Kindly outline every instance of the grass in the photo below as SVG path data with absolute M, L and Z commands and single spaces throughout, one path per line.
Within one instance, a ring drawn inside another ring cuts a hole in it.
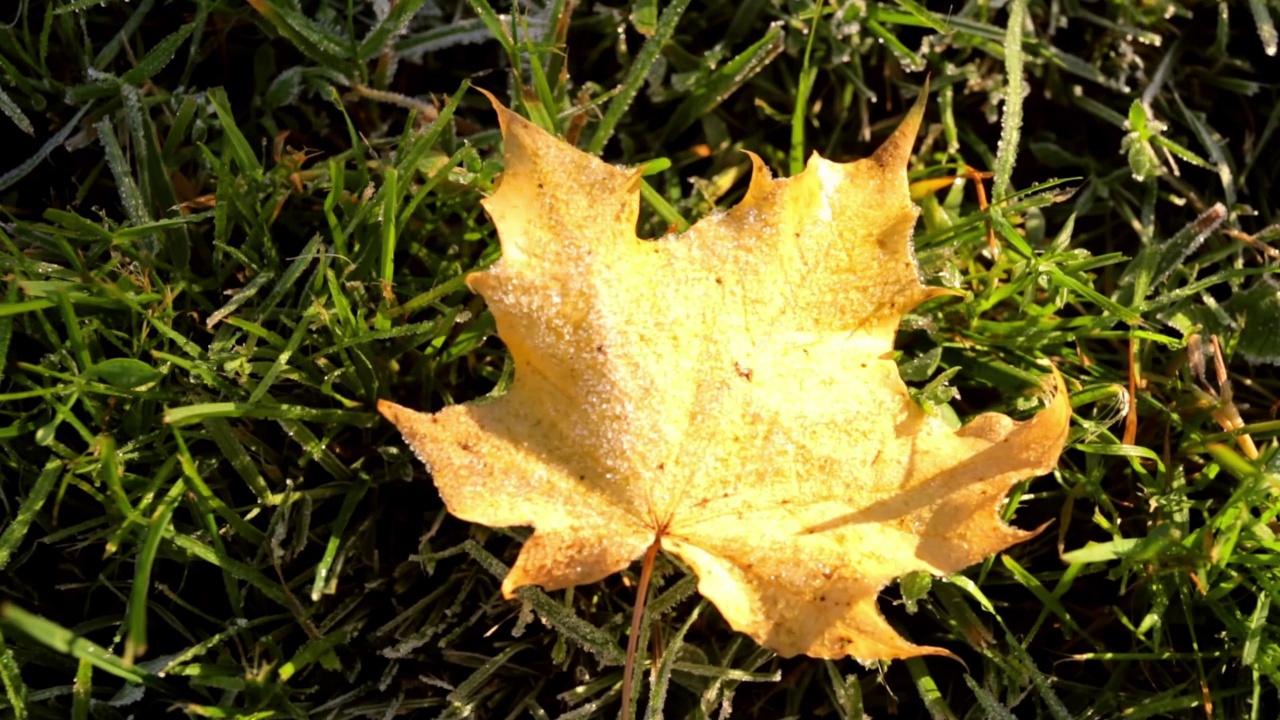
M 491 318 L 461 278 L 497 258 L 494 233 L 478 203 L 502 169 L 494 118 L 472 86 L 489 88 L 536 122 L 619 164 L 647 164 L 641 234 L 653 237 L 734 202 L 744 190 L 748 148 L 781 173 L 815 150 L 841 160 L 868 154 L 930 75 L 933 95 L 913 171 L 923 213 L 915 242 L 927 280 L 965 293 L 908 316 L 898 337 L 903 372 L 923 401 L 965 417 L 987 409 L 1029 414 L 1039 358 L 1051 358 L 1069 379 L 1076 418 L 1060 470 L 1017 489 L 1007 511 L 1022 528 L 1051 523 L 1039 537 L 950 579 L 909 576 L 883 594 L 882 608 L 914 641 L 945 646 L 962 657 L 876 664 L 778 658 L 728 629 L 679 567 L 660 559 L 643 632 L 666 651 L 642 682 L 646 717 L 1267 718 L 1280 709 L 1280 638 L 1269 614 L 1280 584 L 1278 421 L 1277 167 L 1276 3 L 1185 0 L 1098 4 L 1072 0 L 687 3 L 529 3 L 512 14 L 483 0 L 378 2 L 25 0 L 8 8 L 0 33 L 0 120 L 12 140 L 0 180 L 0 590 L 0 715 L 22 718 L 212 717 L 216 718 L 615 717 L 636 572 L 554 594 L 530 588 L 508 603 L 495 590 L 528 531 L 470 526 L 448 516 L 421 467 L 371 407 L 382 396 L 430 409 L 477 397 L 510 379 Z M 966 167 L 994 171 L 990 210 L 979 205 Z

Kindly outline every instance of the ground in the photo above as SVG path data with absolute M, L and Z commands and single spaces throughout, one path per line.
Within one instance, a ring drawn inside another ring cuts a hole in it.
M 529 530 L 471 525 L 448 515 L 427 473 L 373 407 L 382 398 L 429 410 L 483 396 L 510 381 L 510 362 L 483 302 L 462 277 L 498 258 L 497 238 L 481 205 L 503 169 L 500 136 L 482 87 L 540 125 L 614 164 L 648 167 L 639 234 L 654 238 L 737 202 L 745 191 L 750 149 L 780 176 L 798 173 L 810 152 L 845 161 L 870 154 L 929 81 L 930 97 L 910 173 L 921 214 L 914 241 L 925 282 L 957 291 L 906 317 L 896 340 L 900 369 L 921 403 L 964 420 L 988 409 L 1029 417 L 1046 359 L 1065 375 L 1075 412 L 1068 448 L 1055 472 L 1023 483 L 1008 497 L 1006 516 L 1039 536 L 949 579 L 910 575 L 881 594 L 881 609 L 904 635 L 958 655 L 875 664 L 774 657 L 701 604 L 687 569 L 660 557 L 641 642 L 668 661 L 643 670 L 639 709 L 649 717 L 1275 718 L 1280 640 L 1268 614 L 1280 580 L 1276 517 L 1280 290 L 1277 282 L 1277 2 L 1071 0 L 663 3 L 340 0 L 20 0 L 0 27 L 0 214 L 0 652 L 0 715 L 27 718 L 565 717 L 614 719 L 639 566 L 596 584 L 504 600 L 497 589 Z

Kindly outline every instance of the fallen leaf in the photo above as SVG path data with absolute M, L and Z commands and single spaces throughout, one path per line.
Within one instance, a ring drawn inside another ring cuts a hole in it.
M 507 597 L 524 584 L 554 589 L 595 582 L 625 568 L 654 544 L 682 559 L 698 574 L 699 588 L 732 626 L 780 654 L 885 659 L 948 652 L 910 643 L 889 626 L 875 605 L 878 592 L 891 580 L 912 570 L 948 575 L 1034 535 L 1004 524 L 997 511 L 1013 484 L 1053 469 L 1065 440 L 1071 409 L 1060 379 L 1048 407 L 1026 422 L 984 413 L 956 431 L 912 402 L 891 353 L 901 315 L 938 292 L 922 286 L 909 240 L 918 211 L 909 199 L 906 167 L 925 105 L 918 101 L 896 132 L 868 159 L 841 165 L 814 155 L 801 175 L 774 181 L 758 156 L 747 194 L 736 208 L 706 217 L 682 235 L 653 241 L 637 239 L 639 172 L 611 166 L 538 129 L 494 100 L 504 136 L 506 172 L 485 207 L 498 229 L 504 257 L 488 270 L 468 275 L 467 284 L 486 299 L 515 364 L 515 380 L 506 395 L 422 414 L 383 400 L 378 406 L 430 470 L 450 512 L 466 521 L 536 528 L 501 587 Z

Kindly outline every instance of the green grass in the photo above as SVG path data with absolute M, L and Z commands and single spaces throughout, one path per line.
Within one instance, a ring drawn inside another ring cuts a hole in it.
M 641 234 L 652 237 L 733 203 L 744 189 L 750 149 L 778 172 L 794 171 L 810 151 L 845 160 L 873 150 L 929 76 L 933 92 L 912 175 L 918 181 L 991 169 L 991 212 L 980 210 L 970 179 L 922 193 L 916 246 L 927 281 L 963 292 L 908 315 L 898 339 L 903 372 L 923 401 L 964 418 L 988 409 L 1029 415 L 1043 357 L 1067 376 L 1076 416 L 1059 471 L 1024 484 L 1011 496 L 1007 513 L 1022 528 L 1051 523 L 1039 537 L 950 579 L 908 578 L 884 592 L 883 610 L 913 640 L 952 649 L 965 663 L 933 658 L 877 665 L 778 658 L 728 628 L 675 563 L 660 559 L 641 647 L 664 646 L 661 663 L 641 673 L 646 717 L 707 717 L 1272 718 L 1280 706 L 1280 636 L 1269 612 L 1280 585 L 1277 423 L 1280 296 L 1277 286 L 1277 76 L 1275 2 L 890 1 L 579 4 L 559 0 L 510 8 L 469 2 L 294 0 L 25 0 L 6 7 L 0 36 L 0 124 L 11 139 L 0 175 L 0 648 L 0 716 L 23 718 L 618 717 L 622 658 L 638 569 L 591 586 L 503 601 L 496 589 L 528 530 L 475 528 L 448 516 L 422 468 L 372 408 L 378 397 L 430 409 L 480 396 L 509 381 L 510 369 L 488 313 L 461 277 L 497 259 L 496 238 L 478 202 L 502 170 L 495 116 L 472 86 L 486 87 L 539 124 L 616 163 L 647 166 Z

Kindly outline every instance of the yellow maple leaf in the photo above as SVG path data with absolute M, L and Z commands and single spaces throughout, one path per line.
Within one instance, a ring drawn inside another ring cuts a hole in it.
M 951 574 L 1034 534 L 1007 526 L 997 512 L 1011 485 L 1054 468 L 1066 436 L 1071 410 L 1061 381 L 1048 407 L 1024 423 L 991 412 L 955 430 L 911 401 L 891 354 L 901 315 L 934 294 L 920 282 L 910 240 L 918 211 L 909 199 L 906 168 L 924 108 L 919 101 L 896 132 L 868 159 L 841 165 L 813 155 L 802 175 L 775 181 L 758 156 L 746 198 L 733 209 L 704 218 L 682 235 L 653 241 L 637 239 L 639 171 L 613 167 L 544 132 L 494 100 L 504 136 L 506 170 L 495 193 L 483 203 L 499 232 L 503 259 L 466 280 L 487 301 L 515 364 L 515 382 L 499 397 L 422 414 L 383 400 L 378 406 L 430 470 L 450 511 L 461 519 L 493 526 L 535 527 L 501 588 L 506 596 L 529 583 L 553 589 L 594 582 L 625 568 L 654 544 L 684 560 L 699 577 L 699 588 L 733 627 L 784 656 L 899 658 L 947 651 L 909 643 L 887 624 L 876 606 L 877 593 L 892 579 L 912 571 Z

